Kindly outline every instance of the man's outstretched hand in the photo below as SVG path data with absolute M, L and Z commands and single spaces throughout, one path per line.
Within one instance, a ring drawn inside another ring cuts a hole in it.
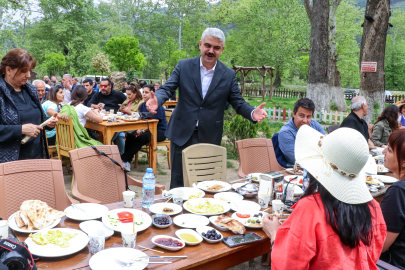
M 256 108 L 253 112 L 252 116 L 254 120 L 255 120 L 260 123 L 261 122 L 265 119 L 268 115 L 264 109 L 263 108 L 266 104 L 267 103 L 263 103 L 257 107 Z
M 153 113 L 154 114 L 158 113 L 157 112 L 158 106 L 158 101 L 156 97 L 155 96 L 153 91 L 151 91 L 150 94 L 151 94 L 151 98 L 146 102 L 146 106 L 149 112 Z

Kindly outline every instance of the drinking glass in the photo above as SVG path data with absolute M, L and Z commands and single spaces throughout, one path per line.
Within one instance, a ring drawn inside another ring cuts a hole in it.
M 90 233 L 89 234 L 89 239 L 90 247 L 89 249 L 91 254 L 95 254 L 100 251 L 104 250 L 105 242 L 105 234 L 103 230 L 97 230 Z
M 183 191 L 175 191 L 177 192 L 173 192 L 173 201 L 174 203 L 179 205 L 182 206 L 183 202 L 183 198 L 184 194 Z
M 131 223 L 127 223 L 129 224 L 122 224 L 121 227 L 121 232 L 123 244 L 123 247 L 130 248 L 135 248 L 137 234 L 136 227 L 134 231 L 134 225 Z

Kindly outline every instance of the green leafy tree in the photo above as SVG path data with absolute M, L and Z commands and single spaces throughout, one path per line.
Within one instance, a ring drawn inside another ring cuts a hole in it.
M 61 52 L 56 53 L 52 52 L 52 53 L 47 54 L 43 57 L 45 57 L 44 65 L 47 72 L 50 73 L 60 75 L 60 71 L 66 66 L 66 62 L 65 57 Z
M 112 63 L 121 71 L 127 70 L 129 68 L 135 68 L 135 70 L 139 70 L 146 65 L 146 61 L 139 47 L 139 43 L 137 39 L 133 37 L 126 35 L 118 37 L 114 37 L 107 41 L 105 46 L 103 48 L 105 52 L 109 55 Z
M 167 58 L 163 61 L 159 63 L 159 66 L 164 73 L 166 75 L 165 76 L 166 81 L 177 64 L 179 60 L 186 58 L 187 58 L 187 53 L 184 51 L 179 51 L 178 48 L 178 43 L 174 41 L 175 40 L 169 37 L 168 37 L 166 42 L 165 51 L 165 56 Z
M 92 60 L 92 64 L 96 71 L 101 73 L 101 75 L 104 75 L 104 73 L 109 73 L 111 72 L 110 69 L 111 64 L 109 60 L 106 55 L 102 53 L 98 53 L 98 54 L 94 56 Z

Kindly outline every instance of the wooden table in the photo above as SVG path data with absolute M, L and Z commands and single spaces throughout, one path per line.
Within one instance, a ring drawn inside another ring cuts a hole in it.
M 177 106 L 177 100 L 169 100 L 165 102 L 162 106 Z
M 111 122 L 103 121 L 102 123 L 98 123 L 91 121 L 86 121 L 86 128 L 89 128 L 98 131 L 100 136 L 99 141 L 106 145 L 110 145 L 113 137 L 116 132 L 130 131 L 134 130 L 145 129 L 149 129 L 151 133 L 151 144 L 153 151 L 150 155 L 149 162 L 149 167 L 153 169 L 155 176 L 156 174 L 156 164 L 157 156 L 156 158 L 157 140 L 157 125 L 159 120 L 155 119 L 149 119 L 148 122 L 144 120 L 141 120 L 133 122 L 127 122 L 120 119 L 119 122 Z
M 172 258 L 165 259 L 174 263 L 170 264 L 149 264 L 146 269 L 159 269 L 163 270 L 170 269 L 213 269 L 217 270 L 226 269 L 270 252 L 270 241 L 262 229 L 252 229 L 246 228 L 246 232 L 254 232 L 263 237 L 263 241 L 237 247 L 230 248 L 222 242 L 214 244 L 210 244 L 204 240 L 198 246 L 187 246 L 179 251 L 169 251 L 155 246 L 150 240 L 157 235 L 168 235 L 176 237 L 175 231 L 181 228 L 174 224 L 164 229 L 159 229 L 153 225 L 145 231 L 138 233 L 136 243 L 146 247 L 155 249 L 165 252 L 162 254 L 147 250 L 142 251 L 149 255 L 188 255 L 187 259 L 176 260 Z M 50 258 L 40 258 L 36 263 L 38 269 L 60 270 L 83 269 L 89 269 L 89 262 L 91 255 L 87 247 L 77 253 L 69 256 L 52 259 Z M 115 232 L 113 236 L 105 242 L 105 248 L 118 247 L 122 247 L 121 233 Z M 79 229 L 80 221 L 76 221 L 63 217 L 60 223 L 56 228 L 66 228 Z M 120 208 L 124 208 L 124 202 L 106 204 L 109 210 Z M 141 198 L 134 201 L 134 209 L 138 209 L 143 211 L 152 215 L 147 209 L 143 209 L 141 205 Z M 25 233 L 13 232 L 20 241 L 24 241 L 29 235 Z M 221 232 L 225 238 L 234 234 L 231 231 Z M 205 198 L 213 198 L 212 194 L 206 194 Z M 183 209 L 183 214 L 190 213 Z M 164 259 L 153 259 L 153 261 L 158 261 Z M 227 215 L 230 216 L 232 213 L 228 211 Z

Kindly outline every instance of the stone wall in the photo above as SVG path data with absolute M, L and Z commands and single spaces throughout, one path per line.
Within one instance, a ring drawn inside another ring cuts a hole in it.
M 122 89 L 124 86 L 126 79 L 126 72 L 112 72 L 110 75 L 110 79 L 114 84 L 114 89 L 118 91 Z

